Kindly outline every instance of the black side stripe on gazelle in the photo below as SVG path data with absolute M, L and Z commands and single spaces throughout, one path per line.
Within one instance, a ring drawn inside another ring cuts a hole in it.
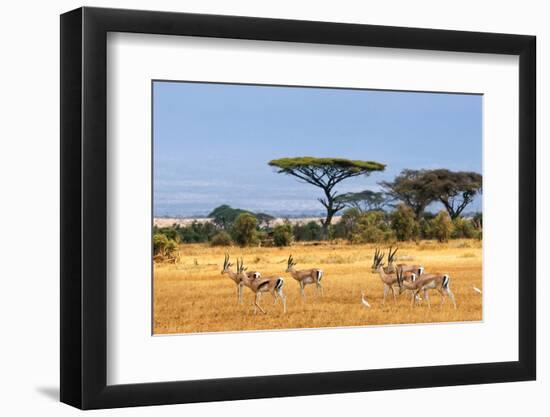
M 278 278 L 276 284 L 275 289 L 278 290 L 282 288 L 284 284 L 284 280 L 282 278 Z
M 318 270 L 317 273 L 317 282 L 320 282 L 323 275 L 323 272 L 320 270 Z
M 450 279 L 449 275 L 445 274 L 443 277 L 443 287 L 446 288 L 448 287 L 449 283 L 449 279 Z

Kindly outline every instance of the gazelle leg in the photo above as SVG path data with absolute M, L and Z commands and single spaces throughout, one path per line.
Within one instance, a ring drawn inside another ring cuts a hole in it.
M 385 303 L 388 291 L 389 291 L 388 287 L 385 283 L 384 287 L 383 302 L 382 304 L 385 305 Z
M 416 299 L 418 292 L 416 291 L 412 291 L 411 302 L 411 308 L 415 308 L 414 307 L 416 303 Z
M 281 298 L 283 305 L 283 310 L 285 314 L 287 311 L 286 302 L 286 298 L 283 293 L 281 289 L 280 291 L 279 296 Z
M 255 302 L 255 307 L 259 308 L 262 313 L 266 314 L 265 310 L 260 306 L 258 302 L 260 297 L 259 297 L 261 293 L 256 293 Z
M 304 285 L 303 282 L 300 282 L 300 293 L 302 298 L 306 298 L 305 297 Z
M 451 288 L 447 288 L 447 293 L 451 300 L 453 304 L 455 310 L 456 308 L 457 310 L 456 301 L 454 295 L 450 289 Z
M 426 290 L 424 290 L 424 297 L 426 300 L 429 308 L 431 309 L 431 304 L 428 291 Z
M 396 296 L 393 286 L 390 286 L 391 291 L 393 296 L 394 302 L 394 304 L 397 304 Z
M 323 295 L 323 290 L 322 286 L 320 282 L 318 282 L 316 283 L 317 293 L 320 294 L 322 297 Z
M 441 300 L 440 301 L 440 308 L 443 308 L 443 306 L 446 300 L 446 291 L 444 290 L 439 290 Z
M 276 305 L 278 297 L 277 291 L 274 289 L 272 290 L 270 290 L 270 294 L 271 294 L 274 300 L 274 303 L 272 304 Z

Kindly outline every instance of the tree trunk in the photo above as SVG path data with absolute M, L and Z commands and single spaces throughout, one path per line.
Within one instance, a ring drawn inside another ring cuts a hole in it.
M 327 239 L 328 237 L 328 228 L 331 224 L 333 217 L 336 212 L 332 209 L 327 208 L 327 213 L 326 217 L 324 221 L 322 221 L 323 233 L 324 238 Z
M 324 221 L 322 221 L 323 237 L 325 240 L 328 239 L 328 229 L 331 224 L 334 214 L 338 211 L 334 207 L 334 200 L 331 194 L 332 188 L 325 188 L 324 190 L 326 198 L 326 204 L 324 204 L 327 211 L 326 217 Z

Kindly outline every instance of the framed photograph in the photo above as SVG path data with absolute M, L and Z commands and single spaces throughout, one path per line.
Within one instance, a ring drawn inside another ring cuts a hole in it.
M 61 401 L 85 409 L 275 397 L 532 380 L 536 377 L 535 37 L 529 36 L 290 20 L 94 8 L 84 7 L 61 15 Z

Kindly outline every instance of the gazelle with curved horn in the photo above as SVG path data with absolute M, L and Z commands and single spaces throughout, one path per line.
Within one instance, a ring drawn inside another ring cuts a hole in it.
M 285 314 L 287 310 L 286 305 L 286 298 L 283 292 L 284 280 L 282 277 L 272 277 L 260 278 L 262 277 L 255 278 L 246 273 L 246 269 L 242 258 L 237 260 L 237 273 L 242 283 L 246 286 L 255 294 L 254 303 L 254 313 L 256 313 L 259 308 L 265 315 L 265 311 L 259 304 L 261 293 L 266 292 L 271 293 L 274 299 L 274 305 L 280 297 L 282 301 L 283 307 L 283 311 Z
M 221 270 L 221 274 L 227 274 L 230 279 L 236 284 L 237 288 L 237 303 L 242 305 L 242 291 L 243 283 L 238 273 L 232 271 L 231 268 L 233 265 L 230 261 L 229 254 L 226 252 L 224 260 L 223 269 Z M 252 271 L 245 274 L 252 279 L 256 279 L 261 277 L 260 273 L 256 271 Z
M 416 273 L 417 278 L 424 273 L 424 267 L 421 265 L 411 265 L 402 263 L 395 265 L 395 255 L 398 250 L 397 246 L 392 253 L 393 246 L 390 246 L 388 254 L 388 264 L 386 268 L 385 267 L 385 272 L 390 273 L 398 273 L 398 271 L 405 273 Z
M 300 287 L 300 291 L 302 298 L 305 297 L 305 286 L 309 284 L 316 284 L 317 292 L 323 295 L 324 293 L 323 288 L 321 284 L 321 280 L 323 276 L 323 272 L 321 269 L 315 268 L 303 270 L 295 270 L 294 266 L 296 265 L 291 254 L 287 261 L 287 268 L 285 272 L 290 273 L 293 278 L 299 283 Z
M 378 273 L 382 282 L 384 284 L 383 303 L 384 306 L 388 292 L 391 292 L 393 296 L 394 302 L 397 303 L 395 291 L 393 287 L 397 284 L 397 275 L 387 273 L 384 269 L 384 261 L 383 261 L 385 253 L 381 252 L 379 248 L 375 248 L 375 253 L 373 259 L 373 263 L 370 270 L 374 273 Z
M 412 273 L 412 277 L 411 281 L 405 281 L 403 277 L 403 273 L 398 273 L 398 285 L 402 288 L 411 291 L 411 304 L 412 308 L 416 304 L 415 302 L 420 291 L 422 291 L 430 309 L 431 307 L 428 291 L 435 289 L 441 294 L 441 306 L 443 306 L 447 296 L 450 298 L 455 309 L 457 308 L 455 298 L 450 288 L 450 276 L 447 274 L 424 274 L 417 279 L 416 274 Z

